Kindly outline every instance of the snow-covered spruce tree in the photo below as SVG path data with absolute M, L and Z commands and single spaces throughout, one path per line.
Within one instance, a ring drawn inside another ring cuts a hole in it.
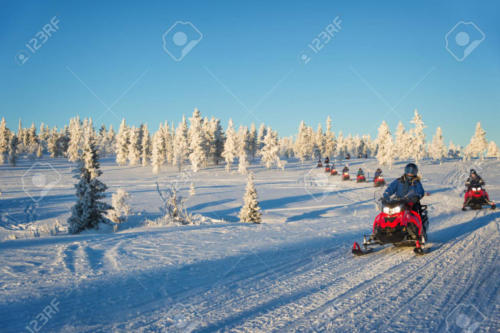
M 395 156 L 397 159 L 402 160 L 407 160 L 410 156 L 409 152 L 409 148 L 407 145 L 407 134 L 404 127 L 403 123 L 399 120 L 395 134 L 394 150 Z
M 414 124 L 414 128 L 411 131 L 411 135 L 412 139 L 410 147 L 411 147 L 411 156 L 417 163 L 426 156 L 427 152 L 426 151 L 426 147 L 424 130 L 425 126 L 422 119 L 416 108 L 414 111 L 414 117 L 411 121 L 412 124 Z
M 224 144 L 224 150 L 221 156 L 225 159 L 226 165 L 226 171 L 230 171 L 232 163 L 238 154 L 238 138 L 236 133 L 233 127 L 233 123 L 232 119 L 229 119 L 228 126 L 226 133 L 226 140 Z
M 297 158 L 299 158 L 302 163 L 307 159 L 311 159 L 313 152 L 313 139 L 311 135 L 312 130 L 311 132 L 306 125 L 304 121 L 301 121 L 298 132 L 294 147 L 294 153 Z
M 10 132 L 6 125 L 6 121 L 2 116 L 2 119 L 0 123 L 0 165 L 5 163 L 9 149 L 9 142 Z
M 97 144 L 99 156 L 102 158 L 106 156 L 107 154 L 106 145 L 107 147 L 107 132 L 106 127 L 103 123 L 98 131 L 97 138 Z
M 432 159 L 441 162 L 443 158 L 445 158 L 447 154 L 447 149 L 444 143 L 441 127 L 437 127 L 436 132 L 433 138 L 432 143 L 429 148 L 429 154 Z
M 321 124 L 318 124 L 317 130 L 315 134 L 314 135 L 314 152 L 316 156 L 314 157 L 318 157 L 325 156 L 325 136 L 324 136 Z
M 177 167 L 179 172 L 180 172 L 185 161 L 188 157 L 189 152 L 188 137 L 188 132 L 187 123 L 185 117 L 183 116 L 182 120 L 179 124 L 176 130 L 174 138 L 173 149 L 173 164 Z
M 279 139 L 279 155 L 280 157 L 284 157 L 286 159 L 293 157 L 293 137 L 284 137 Z
M 215 165 L 218 165 L 220 160 L 222 159 L 222 153 L 224 149 L 224 145 L 225 139 L 224 132 L 219 119 L 212 118 L 210 121 L 210 130 L 213 137 L 213 141 L 210 146 L 210 152 L 213 161 Z
M 54 158 L 60 156 L 61 154 L 58 143 L 59 139 L 59 134 L 56 127 L 54 127 L 51 132 L 47 145 L 47 149 L 50 154 L 50 157 Z
M 464 154 L 465 152 L 464 158 L 469 161 L 471 158 L 476 157 L 484 159 L 484 152 L 488 147 L 488 143 L 486 139 L 486 133 L 481 126 L 480 121 L 476 125 L 475 135 L 471 139 L 469 145 L 465 149 Z
M 490 141 L 489 145 L 488 143 L 487 153 L 487 157 L 492 158 L 500 159 L 500 151 L 498 147 L 494 141 Z
M 254 185 L 253 178 L 253 173 L 249 173 L 247 182 L 245 195 L 244 198 L 244 202 L 239 214 L 240 222 L 258 223 L 262 223 L 261 213 L 260 209 L 256 190 Z
M 342 159 L 346 156 L 347 152 L 347 143 L 343 135 L 343 133 L 344 132 L 340 131 L 337 138 L 336 143 L 336 156 L 341 159 Z
M 393 141 L 391 133 L 387 123 L 383 121 L 378 130 L 378 136 L 376 140 L 378 148 L 376 157 L 380 165 L 389 166 L 389 168 L 392 168 L 394 154 L 393 147 Z
M 245 149 L 239 149 L 238 162 L 239 162 L 238 167 L 238 172 L 242 174 L 246 174 L 247 173 L 248 163 L 248 158 L 247 153 Z
M 133 127 L 129 129 L 128 152 L 128 157 L 129 165 L 134 166 L 138 164 L 140 160 L 141 154 L 139 136 L 139 129 L 137 129 L 134 125 Z
M 263 147 L 264 143 L 263 142 L 265 137 L 267 133 L 267 128 L 265 124 L 263 123 L 261 123 L 259 127 L 258 133 L 257 136 L 257 150 L 259 150 Z
M 74 118 L 70 119 L 69 133 L 70 137 L 69 145 L 67 153 L 67 157 L 70 162 L 77 162 L 80 158 L 80 151 L 82 131 L 81 126 L 81 122 L 79 116 Z
M 18 150 L 18 140 L 17 136 L 13 133 L 11 132 L 9 137 L 8 150 L 8 158 L 9 162 L 12 166 L 16 166 L 17 162 Z
M 113 207 L 101 201 L 104 197 L 107 186 L 97 179 L 102 173 L 100 169 L 99 160 L 95 139 L 92 127 L 89 126 L 84 129 L 82 151 L 81 159 L 79 161 L 79 168 L 74 178 L 79 179 L 79 183 L 75 185 L 77 201 L 72 210 L 72 216 L 68 219 L 69 227 L 69 232 L 73 234 L 78 233 L 86 229 L 94 228 L 98 228 L 99 223 L 106 223 L 108 222 L 104 215 L 107 211 Z
M 257 152 L 258 144 L 257 140 L 258 140 L 256 127 L 254 123 L 252 123 L 250 129 L 249 133 L 250 153 L 250 160 L 254 160 Z
M 325 156 L 332 157 L 333 157 L 335 153 L 336 141 L 335 135 L 333 131 L 332 130 L 332 120 L 330 116 L 328 116 L 326 122 L 325 143 Z
M 206 137 L 203 131 L 203 127 L 201 115 L 199 110 L 195 109 L 192 116 L 189 120 L 190 120 L 190 125 L 188 133 L 189 137 L 190 147 L 190 151 L 189 158 L 193 172 L 197 172 L 204 165 L 206 165 L 206 143 L 205 141 Z
M 115 149 L 116 155 L 116 161 L 118 165 L 126 165 L 128 157 L 129 134 L 129 129 L 124 119 L 122 119 L 116 139 Z
M 163 140 L 165 156 L 165 160 L 168 165 L 173 165 L 174 157 L 174 150 L 173 143 L 175 130 L 173 125 L 173 123 L 171 128 L 167 122 L 165 122 L 162 133 L 163 135 Z
M 361 141 L 362 139 L 362 148 L 361 153 L 362 151 L 363 156 L 371 157 L 375 149 L 373 141 L 370 135 L 363 135 Z
M 107 218 L 115 223 L 122 223 L 127 220 L 131 210 L 129 205 L 130 195 L 128 192 L 120 188 L 112 196 L 111 204 L 112 208 L 107 213 Z
M 154 133 L 152 139 L 152 146 L 151 161 L 153 174 L 158 174 L 162 165 L 163 165 L 165 160 L 165 156 L 163 140 L 162 129 L 161 123 L 159 130 Z
M 147 124 L 142 124 L 141 127 L 141 145 L 140 143 L 141 149 L 141 164 L 142 166 L 146 166 L 148 165 L 151 153 L 151 140 L 148 127 Z
M 277 132 L 268 127 L 266 136 L 264 139 L 264 145 L 259 153 L 261 157 L 261 163 L 265 165 L 269 169 L 275 164 L 278 168 L 284 169 L 286 162 L 281 160 L 279 156 L 279 144 L 277 136 Z

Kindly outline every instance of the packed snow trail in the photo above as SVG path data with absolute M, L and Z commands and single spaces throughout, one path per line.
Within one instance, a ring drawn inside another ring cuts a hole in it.
M 302 178 L 310 170 L 299 164 L 288 163 L 285 173 L 254 168 L 264 223 L 260 225 L 220 222 L 199 225 L 152 228 L 132 227 L 116 233 L 86 233 L 75 236 L 62 236 L 0 242 L 0 258 L 3 273 L 0 278 L 0 326 L 3 332 L 24 332 L 43 310 L 56 299 L 58 309 L 39 331 L 88 332 L 166 332 L 226 332 L 301 332 L 320 331 L 353 332 L 379 331 L 388 332 L 433 332 L 456 328 L 456 313 L 464 306 L 473 311 L 462 314 L 478 325 L 481 332 L 497 332 L 500 328 L 500 263 L 498 247 L 500 240 L 500 212 L 488 210 L 461 212 L 461 183 L 453 179 L 443 179 L 443 175 L 457 175 L 468 168 L 460 163 L 449 162 L 442 165 L 422 164 L 424 187 L 432 195 L 423 199 L 430 207 L 429 253 L 416 257 L 411 248 L 387 246 L 364 257 L 351 256 L 350 249 L 353 241 L 360 241 L 364 233 L 369 233 L 375 214 L 373 199 L 377 190 L 367 184 L 340 181 L 333 177 L 327 178 L 331 185 L 326 192 L 319 188 L 304 188 Z M 212 171 L 210 178 L 203 171 L 196 175 L 197 194 L 190 206 L 229 222 L 237 214 L 246 181 L 245 177 Z M 104 165 L 110 186 L 126 187 L 133 194 L 137 190 L 136 206 L 146 210 L 137 219 L 154 216 L 154 177 L 143 180 L 130 169 Z M 491 197 L 500 198 L 498 162 L 484 162 L 483 171 Z M 387 177 L 389 181 L 400 173 L 397 166 Z M 362 167 L 375 169 L 375 162 L 369 159 Z M 322 170 L 312 170 L 321 176 Z M 128 183 L 117 183 L 125 178 Z

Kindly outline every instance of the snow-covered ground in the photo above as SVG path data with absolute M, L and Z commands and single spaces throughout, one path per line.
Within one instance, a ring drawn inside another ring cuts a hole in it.
M 350 252 L 353 241 L 360 241 L 369 230 L 376 213 L 374 199 L 380 192 L 367 183 L 341 182 L 338 176 L 329 177 L 312 165 L 289 161 L 284 172 L 251 165 L 264 218 L 262 225 L 237 223 L 246 181 L 246 176 L 224 172 L 223 167 L 211 167 L 196 173 L 184 172 L 180 178 L 174 169 L 163 170 L 158 177 L 153 175 L 150 167 L 119 167 L 109 158 L 102 160 L 103 182 L 109 186 L 108 195 L 121 187 L 129 192 L 134 215 L 115 233 L 108 230 L 65 236 L 66 222 L 75 199 L 71 169 L 75 166 L 62 159 L 49 159 L 33 162 L 22 160 L 17 167 L 0 166 L 0 240 L 0 332 L 111 332 L 187 332 L 230 331 L 234 332 L 309 331 L 347 332 L 416 332 L 465 331 L 498 332 L 500 328 L 500 213 L 494 210 L 461 212 L 463 183 L 472 164 L 485 179 L 491 199 L 500 199 L 500 165 L 498 161 L 473 162 L 449 161 L 440 165 L 425 161 L 420 164 L 424 188 L 431 194 L 422 201 L 430 206 L 429 254 L 417 257 L 410 248 L 388 247 L 367 256 L 353 257 Z M 181 188 L 189 211 L 208 217 L 199 225 L 148 228 L 140 225 L 144 220 L 158 217 L 161 202 L 156 191 L 156 180 L 162 187 L 173 181 Z M 371 160 L 350 160 L 351 173 L 362 166 L 372 176 L 377 164 Z M 398 163 L 384 174 L 389 181 L 400 175 L 404 163 Z M 189 198 L 190 182 L 195 183 L 196 195 Z M 52 185 L 48 187 L 35 186 L 43 183 Z

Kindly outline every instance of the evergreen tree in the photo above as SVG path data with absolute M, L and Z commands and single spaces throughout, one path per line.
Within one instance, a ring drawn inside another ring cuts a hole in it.
M 391 133 L 387 124 L 384 120 L 378 130 L 378 136 L 376 140 L 378 148 L 376 157 L 380 165 L 390 166 L 388 168 L 392 168 L 394 152 L 393 149 L 393 142 Z
M 180 172 L 185 161 L 188 157 L 189 152 L 188 133 L 187 123 L 185 118 L 183 115 L 182 122 L 178 126 L 175 133 L 173 151 L 173 157 L 174 163 L 177 167 L 179 172 Z
M 70 124 L 69 128 L 70 136 L 68 149 L 67 154 L 68 160 L 71 162 L 77 162 L 80 158 L 80 151 L 82 131 L 81 126 L 81 120 L 78 117 L 70 119 Z
M 276 166 L 283 169 L 285 165 L 286 161 L 281 161 L 279 157 L 279 145 L 277 135 L 278 134 L 269 127 L 268 126 L 267 131 L 266 137 L 264 139 L 264 145 L 262 149 L 261 149 L 259 153 L 261 157 L 261 163 L 265 164 L 266 168 L 270 169 L 274 163 Z
M 324 151 L 325 156 L 332 157 L 334 156 L 336 147 L 336 140 L 334 132 L 332 130 L 332 120 L 330 116 L 328 116 L 326 122 L 325 144 L 325 153 Z
M 424 131 L 425 126 L 420 115 L 416 109 L 415 109 L 414 113 L 414 117 L 411 122 L 415 126 L 411 131 L 412 140 L 409 146 L 411 150 L 411 157 L 418 163 L 421 159 L 425 157 L 426 153 L 425 136 Z
M 432 159 L 441 161 L 447 154 L 447 149 L 444 143 L 441 127 L 437 127 L 436 132 L 433 138 L 432 143 L 429 148 L 429 154 Z
M 262 222 L 260 209 L 256 190 L 254 184 L 253 179 L 253 175 L 251 172 L 248 176 L 248 181 L 246 186 L 246 190 L 244 198 L 244 203 L 241 209 L 239 214 L 240 222 L 260 223 Z
M 250 129 L 249 135 L 250 145 L 250 156 L 251 160 L 255 159 L 256 153 L 257 153 L 258 143 L 258 139 L 256 127 L 254 123 L 252 123 Z
M 202 166 L 206 165 L 206 137 L 203 131 L 203 125 L 201 115 L 199 110 L 195 108 L 193 115 L 190 119 L 189 137 L 190 145 L 190 151 L 189 158 L 193 172 L 197 172 Z
M 151 151 L 151 140 L 147 124 L 142 124 L 141 127 L 142 136 L 141 137 L 141 162 L 142 166 L 147 166 L 149 162 Z
M 134 166 L 138 164 L 140 160 L 141 156 L 140 142 L 139 133 L 139 129 L 137 129 L 134 125 L 133 127 L 129 129 L 128 152 L 128 157 L 129 165 Z
M 162 126 L 160 123 L 160 127 L 159 130 L 154 133 L 152 140 L 152 147 L 151 162 L 153 169 L 153 174 L 158 174 L 162 165 L 164 164 L 165 157 L 163 139 L 162 130 Z
M 487 157 L 492 158 L 500 159 L 500 151 L 498 147 L 494 141 L 490 141 L 490 142 L 487 149 Z
M 97 228 L 99 223 L 106 223 L 107 219 L 103 216 L 107 210 L 113 207 L 101 201 L 107 188 L 98 178 L 102 173 L 100 169 L 99 160 L 93 129 L 89 126 L 84 129 L 82 152 L 81 158 L 79 161 L 79 171 L 74 177 L 80 181 L 75 185 L 77 201 L 72 210 L 72 215 L 68 220 L 70 233 L 78 233 L 86 229 Z
M 18 140 L 17 136 L 13 133 L 11 132 L 10 134 L 8 146 L 8 158 L 9 162 L 12 166 L 16 166 L 17 162 L 18 148 Z
M 126 165 L 128 157 L 129 135 L 129 129 L 124 119 L 122 119 L 116 139 L 115 152 L 116 150 L 116 161 L 118 165 Z
M 231 165 L 238 154 L 238 138 L 234 129 L 232 119 L 229 119 L 228 126 L 226 133 L 226 140 L 224 146 L 224 150 L 221 156 L 225 159 L 226 165 L 226 171 L 230 172 Z
M 471 139 L 469 145 L 465 149 L 465 159 L 469 159 L 472 157 L 478 157 L 484 160 L 484 152 L 488 147 L 488 143 L 486 139 L 486 133 L 481 126 L 479 121 L 476 126 L 475 134 Z
M 2 116 L 2 119 L 0 123 L 0 165 L 5 163 L 6 158 L 9 151 L 9 144 L 10 132 L 6 125 L 6 121 Z

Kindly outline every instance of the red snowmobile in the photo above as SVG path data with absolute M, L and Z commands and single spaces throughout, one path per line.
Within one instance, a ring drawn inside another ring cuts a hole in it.
M 331 170 L 329 165 L 327 164 L 325 167 L 325 172 L 330 172 Z
M 487 193 L 485 189 L 481 186 L 475 187 L 469 187 L 465 194 L 464 203 L 462 210 L 466 210 L 467 206 L 472 209 L 475 210 L 481 209 L 485 205 L 490 205 L 491 209 L 495 209 L 496 207 L 495 203 L 490 201 Z
M 358 183 L 362 182 L 366 182 L 366 179 L 364 175 L 360 174 L 361 175 L 357 175 L 356 182 Z
M 379 245 L 392 244 L 396 246 L 403 245 L 415 246 L 414 251 L 417 254 L 423 254 L 427 236 L 426 232 L 428 224 L 427 209 L 427 205 L 420 205 L 418 211 L 411 208 L 417 205 L 405 200 L 395 199 L 397 200 L 382 200 L 382 212 L 374 219 L 372 234 L 364 236 L 363 245 L 363 250 L 357 242 L 353 243 L 352 253 L 356 255 L 362 255 L 373 251 L 372 246 Z
M 337 170 L 333 167 L 332 166 L 330 173 L 330 175 L 338 175 L 338 174 Z
M 374 187 L 380 187 L 385 185 L 386 184 L 385 180 L 383 176 L 379 176 L 375 178 L 374 177 L 373 183 L 374 181 Z
M 343 172 L 342 176 L 342 180 L 345 181 L 349 180 L 350 178 L 350 176 L 348 172 Z

